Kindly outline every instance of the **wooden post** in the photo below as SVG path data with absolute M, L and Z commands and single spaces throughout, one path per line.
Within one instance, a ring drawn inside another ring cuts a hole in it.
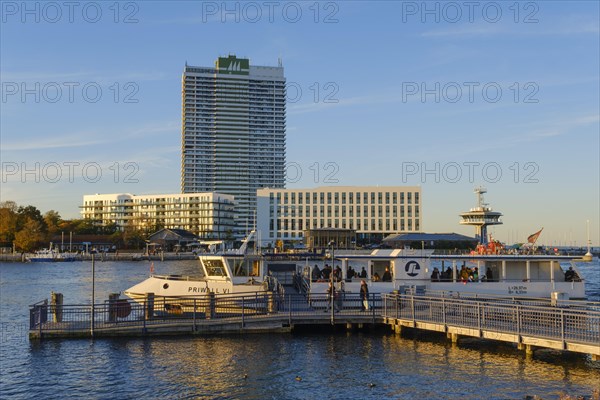
M 207 303 L 205 309 L 205 318 L 207 319 L 211 319 L 215 317 L 216 303 L 215 305 L 216 300 L 215 295 L 213 292 L 209 292 L 208 294 L 207 292 Z
M 269 291 L 267 294 L 267 312 L 271 314 L 275 312 L 275 306 L 274 295 L 272 291 Z
M 117 318 L 117 306 L 119 298 L 119 293 L 113 293 L 109 294 L 109 319 L 108 317 L 109 322 L 115 322 Z
M 63 294 L 59 293 L 51 292 L 51 308 L 53 316 L 54 322 L 62 322 L 63 318 Z
M 154 314 L 154 293 L 146 293 L 145 298 L 145 304 L 146 308 L 145 311 L 145 319 L 148 320 L 152 319 Z

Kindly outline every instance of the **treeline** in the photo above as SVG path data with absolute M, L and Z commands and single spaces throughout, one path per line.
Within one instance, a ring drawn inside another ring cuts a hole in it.
M 47 246 L 54 236 L 59 235 L 63 232 L 67 235 L 71 232 L 75 235 L 103 235 L 120 248 L 141 248 L 145 244 L 144 240 L 150 232 L 141 231 L 134 229 L 126 229 L 122 233 L 115 224 L 103 226 L 88 219 L 78 219 L 64 220 L 57 211 L 53 210 L 48 211 L 43 214 L 34 206 L 20 206 L 13 201 L 0 202 L 0 247 L 14 247 L 16 251 L 25 252 L 30 252 Z

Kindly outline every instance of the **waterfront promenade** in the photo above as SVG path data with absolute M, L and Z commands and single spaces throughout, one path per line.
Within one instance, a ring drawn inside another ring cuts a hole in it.
M 543 299 L 477 298 L 453 298 L 431 295 L 393 294 L 371 295 L 369 310 L 362 310 L 358 295 L 346 295 L 343 300 L 337 300 L 332 313 L 325 295 L 308 297 L 296 293 L 283 296 L 270 294 L 253 296 L 223 297 L 212 296 L 164 299 L 149 298 L 141 303 L 123 299 L 116 299 L 93 305 L 58 305 L 43 301 L 30 307 L 30 339 L 132 336 L 183 335 L 212 335 L 260 332 L 290 332 L 305 326 L 344 326 L 348 329 L 359 329 L 372 326 L 386 326 L 398 333 L 407 328 L 444 333 L 454 342 L 458 342 L 462 336 L 513 343 L 530 354 L 537 348 L 547 348 L 592 355 L 593 360 L 600 361 L 600 302 L 563 301 L 556 303 Z

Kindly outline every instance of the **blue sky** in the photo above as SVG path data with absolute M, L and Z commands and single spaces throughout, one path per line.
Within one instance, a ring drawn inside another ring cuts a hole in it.
M 540 241 L 549 244 L 583 244 L 586 239 L 586 220 L 590 220 L 593 241 L 597 246 L 599 234 L 600 7 L 596 1 L 502 2 L 238 2 L 144 1 L 140 2 L 74 2 L 71 9 L 62 2 L 2 2 L 0 41 L 2 187 L 0 199 L 59 211 L 63 217 L 77 217 L 83 194 L 126 192 L 139 194 L 179 192 L 180 184 L 181 74 L 186 61 L 191 65 L 211 66 L 218 56 L 230 54 L 249 58 L 254 65 L 276 65 L 281 57 L 288 82 L 287 153 L 290 174 L 287 187 L 311 187 L 325 185 L 422 185 L 424 229 L 429 232 L 474 232 L 458 225 L 458 214 L 475 205 L 474 186 L 487 186 L 487 201 L 504 215 L 504 224 L 491 230 L 499 240 L 521 241 L 544 226 Z

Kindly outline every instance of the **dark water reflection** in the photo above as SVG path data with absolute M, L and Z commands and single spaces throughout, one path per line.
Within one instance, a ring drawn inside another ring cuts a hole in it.
M 413 339 L 379 332 L 276 334 L 217 337 L 171 337 L 144 339 L 57 340 L 30 343 L 27 338 L 27 305 L 49 296 L 50 289 L 64 293 L 66 302 L 86 302 L 89 298 L 89 265 L 80 263 L 43 265 L 0 264 L 0 321 L 3 329 L 0 350 L 0 397 L 21 399 L 78 397 L 104 399 L 109 398 L 182 398 L 299 399 L 328 398 L 334 399 L 399 398 L 521 399 L 528 395 L 537 395 L 547 399 L 558 398 L 561 394 L 590 395 L 600 382 L 600 366 L 584 356 L 548 351 L 538 351 L 532 360 L 509 345 L 469 340 L 454 346 L 443 337 L 420 334 Z M 146 263 L 98 263 L 97 298 L 104 299 L 112 292 L 123 290 L 144 278 L 149 271 Z M 156 272 L 191 273 L 196 268 L 193 263 L 155 264 Z

